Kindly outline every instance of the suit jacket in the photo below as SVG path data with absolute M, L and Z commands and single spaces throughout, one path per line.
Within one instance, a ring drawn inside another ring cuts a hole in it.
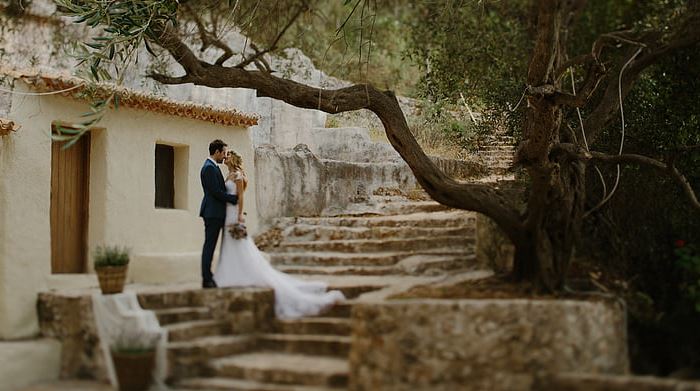
M 200 176 L 204 194 L 200 209 L 200 217 L 207 218 L 214 218 L 224 220 L 226 215 L 226 203 L 236 204 L 239 196 L 227 193 L 223 176 L 218 166 L 209 159 L 207 159 L 204 164 L 200 172 Z

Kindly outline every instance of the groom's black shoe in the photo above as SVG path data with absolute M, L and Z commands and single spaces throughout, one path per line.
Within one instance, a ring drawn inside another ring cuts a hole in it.
M 206 289 L 207 288 L 215 288 L 217 287 L 216 283 L 212 280 L 210 281 L 203 281 L 202 286 L 202 287 Z

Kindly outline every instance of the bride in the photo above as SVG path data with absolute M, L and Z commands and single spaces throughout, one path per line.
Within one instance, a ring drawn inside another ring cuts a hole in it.
M 337 302 L 346 299 L 340 291 L 326 291 L 328 285 L 322 282 L 300 280 L 274 269 L 258 249 L 249 235 L 242 239 L 235 239 L 229 234 L 228 229 L 231 225 L 244 222 L 243 206 L 244 202 L 244 194 L 248 181 L 242 166 L 242 160 L 240 155 L 233 151 L 228 151 L 225 160 L 229 173 L 225 181 L 225 185 L 228 193 L 238 195 L 238 201 L 237 205 L 227 204 L 225 226 L 218 265 L 214 275 L 214 279 L 218 287 L 246 286 L 261 286 L 274 288 L 275 297 L 275 311 L 278 318 L 296 318 L 306 316 L 317 315 Z

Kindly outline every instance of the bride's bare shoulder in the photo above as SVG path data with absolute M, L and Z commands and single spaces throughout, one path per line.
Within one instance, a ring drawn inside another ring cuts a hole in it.
M 245 174 L 245 173 L 239 170 L 238 170 L 232 173 L 234 182 L 235 181 L 244 180 L 246 179 Z

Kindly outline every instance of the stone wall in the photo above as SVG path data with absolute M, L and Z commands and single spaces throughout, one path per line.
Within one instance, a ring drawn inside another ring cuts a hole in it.
M 475 247 L 476 257 L 479 264 L 486 266 L 498 273 L 503 273 L 512 270 L 515 249 L 512 243 L 492 219 L 482 214 L 477 213 L 476 222 L 476 243 Z
M 296 138 L 297 144 L 306 144 L 313 153 L 319 158 L 354 162 L 373 162 L 400 161 L 401 157 L 390 144 L 371 141 L 367 128 L 351 127 L 343 128 L 312 128 L 307 130 L 301 129 L 296 132 Z
M 301 144 L 290 150 L 281 150 L 272 145 L 265 145 L 255 149 L 255 177 L 257 182 L 256 195 L 256 202 L 260 220 L 263 225 L 278 217 L 299 216 L 314 216 L 340 213 L 348 210 L 349 204 L 367 201 L 378 188 L 395 188 L 405 191 L 417 188 L 418 184 L 411 170 L 402 159 L 377 162 L 366 162 L 319 158 L 307 145 Z M 473 162 L 434 158 L 435 163 L 449 175 L 459 178 L 468 177 L 483 172 L 483 167 Z M 333 156 L 328 149 L 320 149 L 324 156 Z
M 503 231 L 492 219 L 482 214 L 477 214 L 476 225 L 476 256 L 479 264 L 487 266 L 498 273 L 505 272 L 512 270 L 515 248 Z M 495 183 L 493 185 L 505 192 L 514 203 L 522 210 L 525 206 L 525 187 L 521 182 L 514 180 L 506 180 Z
M 401 162 L 371 163 L 350 162 L 320 159 L 310 151 L 306 145 L 300 144 L 292 150 L 280 151 L 275 147 L 270 145 L 257 148 L 255 155 L 255 172 L 258 183 L 257 198 L 258 211 L 262 222 L 268 222 L 277 217 L 290 216 L 315 216 L 343 210 L 356 199 L 366 199 L 377 187 L 415 188 L 415 179 L 407 166 Z
M 626 374 L 629 368 L 626 341 L 626 322 L 624 305 L 616 301 L 528 300 L 522 299 L 494 300 L 410 300 L 385 303 L 368 303 L 355 305 L 352 315 L 353 336 L 350 356 L 351 390 L 504 390 L 513 391 L 530 389 L 538 373 L 575 371 L 585 373 Z

